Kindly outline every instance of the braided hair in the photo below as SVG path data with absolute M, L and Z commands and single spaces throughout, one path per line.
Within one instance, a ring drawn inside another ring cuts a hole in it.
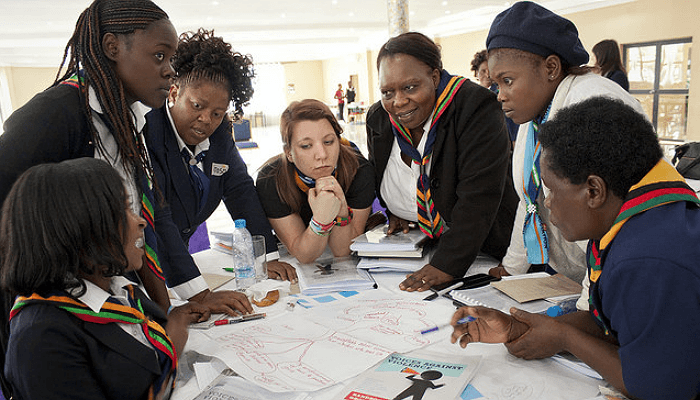
M 104 114 L 106 124 L 111 128 L 123 166 L 128 170 L 134 167 L 152 177 L 152 171 L 147 160 L 145 146 L 137 134 L 130 107 L 127 102 L 123 85 L 102 49 L 102 39 L 105 34 L 126 35 L 132 34 L 138 29 L 145 29 L 153 22 L 168 18 L 167 14 L 150 0 L 95 0 L 79 17 L 73 34 L 66 46 L 53 87 L 83 70 L 85 74 L 84 79 L 78 79 L 81 102 L 96 148 L 102 149 L 102 143 L 92 120 L 87 87 L 93 87 Z M 64 75 L 60 73 L 68 60 Z
M 186 86 L 201 79 L 207 79 L 213 83 L 225 85 L 229 93 L 229 100 L 233 102 L 234 114 L 237 118 L 243 115 L 242 107 L 247 104 L 253 94 L 252 80 L 254 73 L 252 57 L 233 51 L 232 46 L 220 37 L 214 36 L 214 32 L 201 28 L 196 32 L 187 32 L 180 35 L 177 51 L 171 64 L 176 73 L 175 83 L 181 86 Z

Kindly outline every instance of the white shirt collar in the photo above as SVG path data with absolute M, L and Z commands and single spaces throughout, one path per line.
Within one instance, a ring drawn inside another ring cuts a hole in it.
M 191 157 L 198 155 L 200 152 L 209 150 L 210 146 L 209 137 L 197 145 L 195 146 L 195 150 L 194 154 L 190 150 L 180 136 L 178 132 L 171 114 L 169 107 L 166 106 L 166 113 L 176 138 L 181 153 L 183 148 L 187 149 L 187 151 Z
M 141 132 L 145 126 L 146 120 L 145 116 L 151 109 L 150 107 L 146 106 L 140 102 L 134 102 L 130 107 L 135 118 L 135 126 L 137 132 Z M 100 114 L 104 114 L 100 103 L 97 96 L 96 92 L 92 86 L 88 86 L 89 104 L 92 110 Z
M 86 292 L 81 296 L 77 298 L 95 312 L 99 312 L 104 304 L 111 295 L 109 292 L 105 291 L 95 284 L 87 280 L 83 280 L 86 286 Z M 113 293 L 123 288 L 128 285 L 134 284 L 134 283 L 122 276 L 116 276 L 111 278 L 110 289 Z M 71 293 L 75 291 L 75 288 Z

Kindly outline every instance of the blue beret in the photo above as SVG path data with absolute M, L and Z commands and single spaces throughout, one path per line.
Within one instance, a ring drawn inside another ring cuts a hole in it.
M 486 42 L 488 50 L 500 48 L 514 48 L 546 57 L 552 54 L 558 55 L 563 61 L 572 66 L 579 66 L 585 64 L 589 61 L 589 56 L 579 39 L 577 29 L 572 22 L 537 4 L 527 1 L 520 1 L 496 16 L 489 31 Z

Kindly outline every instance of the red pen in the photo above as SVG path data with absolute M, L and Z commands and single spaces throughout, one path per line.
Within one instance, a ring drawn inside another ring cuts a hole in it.
M 215 321 L 214 324 L 216 326 L 232 324 L 242 322 L 254 320 L 261 319 L 266 317 L 266 313 L 256 313 L 254 314 L 248 314 L 232 318 L 222 319 Z

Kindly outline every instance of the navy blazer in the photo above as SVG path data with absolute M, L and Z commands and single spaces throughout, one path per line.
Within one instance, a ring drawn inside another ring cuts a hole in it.
M 13 388 L 14 398 L 23 400 L 40 399 L 83 399 L 87 400 L 102 399 L 146 399 L 148 389 L 161 372 L 154 350 L 146 346 L 124 331 L 115 323 L 99 324 L 83 321 L 56 306 L 45 304 L 29 305 L 12 319 L 4 373 Z M 140 296 L 145 312 L 154 311 L 160 314 L 157 319 L 160 323 L 165 315 L 151 302 Z
M 254 235 L 264 235 L 268 252 L 277 251 L 277 246 L 271 228 L 261 205 L 252 179 L 247 172 L 247 168 L 238 151 L 233 140 L 230 121 L 224 120 L 209 138 L 210 148 L 204 160 L 204 172 L 210 180 L 209 194 L 202 209 L 198 211 L 194 188 L 191 183 L 188 169 L 182 159 L 178 142 L 164 106 L 147 113 L 146 143 L 150 153 L 157 184 L 169 208 L 172 219 L 183 242 L 187 243 L 197 227 L 213 213 L 222 200 L 233 219 L 242 218 L 246 220 L 248 230 Z M 218 166 L 227 166 L 227 172 L 212 174 L 214 163 Z M 172 249 L 167 248 L 168 258 Z M 159 230 L 159 235 L 166 235 Z
M 435 206 L 450 229 L 441 236 L 437 243 L 437 248 L 429 264 L 455 277 L 463 276 L 481 251 L 499 260 L 503 258 L 509 245 L 518 199 L 512 184 L 510 164 L 510 145 L 499 103 L 493 93 L 467 80 L 458 90 L 453 101 L 445 110 L 437 126 L 437 134 L 431 159 L 430 186 Z M 382 204 L 386 204 L 380 193 L 381 184 L 395 139 L 387 112 L 381 107 L 381 102 L 377 102 L 367 111 L 366 126 L 370 162 L 375 170 L 376 192 Z

